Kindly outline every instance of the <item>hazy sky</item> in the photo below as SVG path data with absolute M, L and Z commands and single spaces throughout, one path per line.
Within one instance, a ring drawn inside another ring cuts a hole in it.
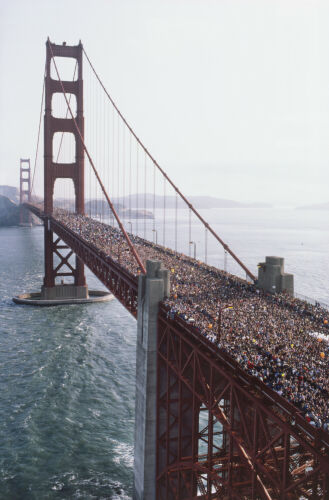
M 19 157 L 34 158 L 45 55 L 45 43 L 48 36 L 56 43 L 76 44 L 81 39 L 96 68 L 124 114 L 160 164 L 186 194 L 205 194 L 238 200 L 306 203 L 329 202 L 329 2 L 312 0 L 96 0 L 0 0 L 0 184 L 18 185 Z

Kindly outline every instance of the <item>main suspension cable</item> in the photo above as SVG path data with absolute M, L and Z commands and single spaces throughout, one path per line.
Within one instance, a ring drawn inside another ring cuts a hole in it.
M 56 158 L 56 163 L 58 163 L 59 157 L 61 150 L 63 141 L 64 133 L 66 132 L 62 132 L 59 146 Z M 74 72 L 72 80 L 73 82 L 75 79 L 76 71 L 78 66 L 78 62 L 76 61 Z M 69 109 L 67 108 L 66 110 L 65 119 L 67 119 L 69 114 Z M 70 104 L 72 95 L 70 93 L 69 100 L 68 98 Z
M 103 90 L 112 104 L 115 109 L 127 127 L 138 143 L 165 178 L 187 205 L 190 209 L 215 238 L 223 247 L 233 258 L 248 275 L 254 282 L 256 278 L 253 274 L 242 262 L 237 256 L 230 248 L 219 236 L 212 228 L 195 208 L 182 193 L 179 189 L 160 166 L 158 163 L 141 141 L 136 134 L 132 128 L 122 114 L 109 93 L 102 82 L 99 76 L 89 58 L 84 48 L 83 47 L 83 52 L 96 78 L 100 84 Z

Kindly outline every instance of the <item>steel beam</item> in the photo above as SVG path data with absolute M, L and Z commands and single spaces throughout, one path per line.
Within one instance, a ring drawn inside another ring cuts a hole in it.
M 231 356 L 219 349 L 193 327 L 177 316 L 172 319 L 166 306 L 160 305 L 158 317 L 157 372 L 157 498 L 182 500 L 194 498 L 211 499 L 215 498 L 253 500 L 263 499 L 270 500 L 308 498 L 323 500 L 329 498 L 329 436 L 327 432 L 313 427 L 308 423 L 298 409 L 268 387 L 260 380 L 247 374 Z M 27 208 L 37 215 L 49 221 L 49 228 L 61 238 L 81 259 L 136 318 L 137 312 L 137 280 L 119 264 L 52 217 L 47 218 L 40 208 L 27 204 Z
M 327 498 L 327 479 L 329 472 L 329 438 L 328 434 L 303 422 L 298 410 L 272 391 L 258 380 L 245 374 L 236 362 L 226 354 L 214 348 L 212 344 L 192 327 L 179 318 L 170 319 L 165 306 L 159 312 L 158 364 L 166 375 L 167 380 L 176 380 L 176 387 L 180 382 L 190 393 L 198 412 L 197 418 L 201 423 L 203 411 L 207 413 L 206 427 L 200 433 L 197 426 L 189 432 L 191 437 L 200 444 L 194 448 L 194 453 L 167 454 L 166 459 L 158 462 L 157 480 L 158 484 L 158 498 L 173 499 L 201 498 L 250 499 L 268 499 Z M 170 415 L 166 430 L 158 426 L 159 455 L 161 451 L 164 431 L 172 437 L 172 425 L 171 402 L 176 393 L 174 384 L 166 386 L 166 398 L 160 388 L 158 394 L 158 407 Z M 171 440 L 167 438 L 163 447 L 170 450 Z M 176 451 L 181 449 L 179 437 L 175 441 Z
M 76 59 L 78 72 L 77 80 L 64 82 L 64 87 L 76 96 L 77 104 L 77 115 L 75 119 L 83 138 L 84 135 L 83 99 L 82 58 L 82 43 L 76 46 L 60 45 L 53 44 L 48 40 L 46 46 L 45 104 L 44 127 L 44 211 L 49 217 L 53 212 L 53 198 L 55 181 L 59 178 L 69 178 L 73 180 L 75 195 L 75 211 L 80 214 L 84 214 L 84 153 L 83 146 L 76 130 L 74 120 L 69 118 L 55 118 L 52 113 L 52 98 L 55 93 L 63 93 L 62 87 L 51 76 L 51 63 L 53 56 L 60 57 L 72 57 Z M 71 132 L 75 137 L 75 162 L 68 164 L 54 162 L 53 140 L 55 132 Z M 45 267 L 44 288 L 53 288 L 56 284 L 56 277 L 63 276 L 55 271 L 58 267 L 54 268 L 54 235 L 50 228 L 45 226 Z M 83 262 L 77 257 L 73 274 L 74 285 L 81 287 L 86 287 Z

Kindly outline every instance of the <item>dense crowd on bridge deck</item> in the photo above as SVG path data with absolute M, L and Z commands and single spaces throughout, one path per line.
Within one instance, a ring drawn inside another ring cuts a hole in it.
M 169 317 L 178 316 L 195 327 L 212 342 L 217 342 L 217 336 L 219 313 L 221 317 L 220 339 L 218 347 L 226 351 L 250 374 L 259 378 L 270 387 L 300 408 L 309 422 L 313 425 L 329 431 L 329 378 L 329 324 L 327 319 L 329 312 L 322 308 L 283 294 L 272 295 L 263 293 L 252 284 L 181 254 L 131 235 L 132 240 L 142 260 L 152 259 L 161 260 L 164 266 L 171 271 L 171 293 L 165 302 L 169 307 Z M 105 254 L 109 255 L 135 275 L 139 274 L 136 263 L 121 232 L 117 229 L 84 216 L 66 213 L 60 209 L 55 217 Z

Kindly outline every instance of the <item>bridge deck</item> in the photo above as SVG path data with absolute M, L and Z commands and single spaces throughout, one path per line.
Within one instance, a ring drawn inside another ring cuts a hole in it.
M 233 357 L 248 374 L 256 377 L 281 396 L 295 405 L 314 427 L 329 429 L 328 366 L 329 347 L 327 341 L 319 341 L 319 336 L 313 336 L 314 331 L 328 336 L 327 310 L 281 295 L 272 296 L 263 294 L 252 284 L 181 254 L 131 235 L 138 252 L 144 262 L 148 259 L 159 259 L 171 272 L 171 292 L 164 304 L 171 319 L 178 318 L 217 346 L 217 336 L 220 335 L 218 350 Z M 138 269 L 125 241 L 117 229 L 85 216 L 70 214 L 58 209 L 53 220 L 59 222 L 94 248 L 96 255 L 106 262 L 110 259 L 112 267 L 117 266 L 126 288 L 126 293 L 121 294 L 121 300 L 132 313 L 136 315 L 136 302 Z M 95 266 L 99 277 L 104 281 L 101 269 L 104 264 Z M 116 283 L 117 295 L 120 300 L 120 286 Z

